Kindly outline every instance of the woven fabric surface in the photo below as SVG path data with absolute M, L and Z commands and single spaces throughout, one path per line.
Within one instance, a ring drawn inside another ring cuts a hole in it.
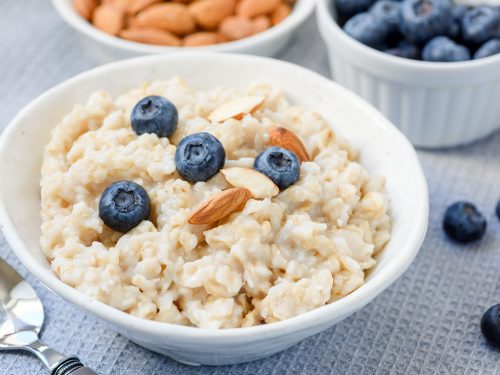
M 143 374 L 246 374 L 250 375 L 327 374 L 500 374 L 500 351 L 486 346 L 479 329 L 479 322 L 483 312 L 490 306 L 500 302 L 500 221 L 494 216 L 494 207 L 500 196 L 500 133 L 470 146 L 443 151 L 418 151 L 429 183 L 431 206 L 429 230 L 424 245 L 411 267 L 397 282 L 365 308 L 332 328 L 270 358 L 246 364 L 221 367 L 189 367 L 135 345 L 93 317 L 71 306 L 31 277 L 12 253 L 4 238 L 0 234 L 0 254 L 34 285 L 45 306 L 46 320 L 42 338 L 61 352 L 77 355 L 100 374 L 126 375 Z M 95 45 L 63 22 L 48 0 L 1 0 L 0 8 L 0 131 L 21 108 L 47 89 L 80 72 L 113 60 L 109 55 L 96 53 Z M 447 205 L 458 199 L 467 199 L 475 202 L 488 219 L 488 231 L 481 243 L 460 247 L 448 241 L 441 230 L 441 217 Z M 305 25 L 281 58 L 307 67 L 325 75 L 329 74 L 326 52 L 312 18 Z M 0 375 L 23 375 L 48 374 L 39 361 L 27 354 L 0 352 Z M 0 183 L 9 183 L 0 176 Z

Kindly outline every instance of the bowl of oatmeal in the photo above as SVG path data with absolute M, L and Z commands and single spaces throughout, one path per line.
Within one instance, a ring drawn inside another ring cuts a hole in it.
M 6 238 L 19 259 L 38 279 L 69 302 L 101 318 L 132 341 L 185 363 L 220 365 L 254 360 L 276 353 L 341 321 L 371 301 L 403 273 L 417 253 L 427 229 L 428 197 L 426 182 L 414 150 L 404 136 L 370 105 L 329 80 L 293 64 L 258 57 L 189 53 L 180 55 L 144 57 L 103 66 L 77 76 L 42 95 L 19 113 L 2 135 L 0 146 L 0 174 L 9 182 L 0 186 L 0 222 Z

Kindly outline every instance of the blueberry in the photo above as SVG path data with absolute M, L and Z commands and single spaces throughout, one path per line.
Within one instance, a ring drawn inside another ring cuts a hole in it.
M 406 38 L 410 41 L 418 44 L 423 43 L 438 35 L 445 35 L 449 30 L 452 17 L 451 4 L 449 0 L 403 0 L 401 7 L 399 26 L 400 30 Z
M 108 186 L 102 194 L 99 203 L 99 215 L 106 225 L 112 229 L 120 232 L 125 233 L 131 230 L 143 221 L 148 219 L 150 215 L 151 207 L 149 196 L 143 187 L 136 183 L 129 181 L 118 181 Z
M 256 157 L 254 164 L 254 169 L 264 174 L 268 177 L 282 190 L 287 188 L 296 182 L 297 182 L 300 176 L 300 162 L 294 153 L 286 149 L 279 147 L 269 147 Z
M 496 214 L 499 220 L 500 220 L 500 199 L 497 203 L 496 210 Z
M 451 37 L 454 41 L 461 41 L 462 31 L 461 22 L 462 24 L 462 19 L 464 15 L 468 10 L 466 6 L 462 5 L 454 5 L 452 8 L 452 18 L 447 35 Z
M 336 0 L 335 5 L 338 13 L 342 16 L 347 17 L 351 17 L 359 13 L 366 11 L 375 0 Z
M 384 50 L 384 52 L 390 54 L 394 56 L 410 59 L 414 59 L 416 60 L 420 59 L 420 55 L 421 53 L 419 48 L 413 44 L 406 41 L 400 41 L 395 47 L 388 49 Z
M 178 122 L 178 113 L 176 107 L 169 101 L 165 98 L 160 96 L 149 96 L 144 98 L 136 104 L 131 113 L 131 121 L 132 127 L 136 134 L 140 135 L 146 133 L 153 133 L 160 137 L 168 137 L 176 130 Z
M 500 304 L 497 304 L 488 309 L 482 317 L 480 325 L 481 331 L 487 342 L 493 346 L 500 347 Z
M 434 38 L 426 44 L 423 50 L 422 56 L 424 61 L 441 62 L 454 62 L 470 60 L 471 58 L 469 50 L 464 46 L 456 43 L 447 37 L 443 36 L 439 36 Z
M 381 46 L 389 34 L 390 30 L 388 24 L 381 19 L 376 18 L 372 13 L 360 13 L 350 19 L 344 26 L 344 31 L 349 35 L 360 42 L 371 47 L 377 48 Z
M 443 221 L 443 227 L 446 234 L 453 240 L 459 243 L 466 243 L 479 240 L 484 236 L 487 225 L 485 218 L 483 216 L 472 203 L 466 202 L 456 202 L 447 208 Z
M 380 0 L 370 7 L 369 12 L 376 18 L 382 20 L 387 23 L 388 28 L 390 34 L 396 34 L 400 32 L 398 27 L 401 7 L 401 3 L 399 1 L 387 0 Z
M 185 137 L 178 145 L 175 156 L 175 161 L 177 169 L 182 177 L 191 182 L 206 181 L 218 173 L 224 165 L 226 156 L 224 148 L 218 139 L 209 133 L 197 133 Z
M 500 53 L 500 39 L 493 39 L 491 40 L 490 40 L 484 44 L 478 49 L 474 55 L 474 59 L 478 59 L 483 58 L 494 55 Z
M 464 42 L 474 46 L 479 46 L 491 39 L 499 36 L 500 26 L 500 11 L 494 8 L 485 6 L 479 6 L 467 11 L 463 17 L 462 22 L 462 35 Z
M 454 20 L 461 20 L 465 14 L 468 10 L 468 7 L 464 5 L 458 4 L 457 4 L 452 7 L 452 16 Z

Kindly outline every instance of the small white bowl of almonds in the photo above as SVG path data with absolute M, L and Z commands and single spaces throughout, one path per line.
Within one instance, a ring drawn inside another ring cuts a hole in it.
M 126 56 L 160 53 L 191 49 L 240 53 L 270 56 L 278 54 L 292 38 L 298 27 L 311 15 L 315 5 L 314 0 L 84 0 L 51 0 L 57 10 L 67 23 L 89 37 Z

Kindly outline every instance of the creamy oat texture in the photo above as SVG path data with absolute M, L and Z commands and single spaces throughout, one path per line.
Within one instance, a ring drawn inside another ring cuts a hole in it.
M 195 91 L 178 77 L 168 81 L 147 83 L 116 98 L 103 91 L 93 94 L 84 105 L 76 105 L 54 130 L 44 155 L 41 182 L 42 247 L 54 270 L 63 282 L 98 300 L 136 316 L 159 321 L 208 328 L 245 327 L 284 320 L 342 298 L 363 284 L 366 270 L 375 265 L 374 255 L 381 250 L 390 238 L 391 223 L 383 178 L 372 176 L 357 162 L 357 152 L 339 138 L 319 114 L 289 104 L 279 91 L 267 84 L 254 84 L 245 90 L 216 88 L 211 91 Z M 188 225 L 187 218 L 202 201 L 229 187 L 221 173 L 205 183 L 190 184 L 177 175 L 174 161 L 175 145 L 187 134 L 205 131 L 215 135 L 224 145 L 228 159 L 225 166 L 251 167 L 255 156 L 268 146 L 268 130 L 277 125 L 286 127 L 301 137 L 313 161 L 302 164 L 300 180 L 273 199 L 249 200 L 243 210 L 212 226 Z M 136 181 L 148 191 L 152 204 L 152 217 L 125 235 L 113 231 L 104 225 L 98 214 L 98 202 L 102 192 L 109 183 L 124 179 Z M 146 95 L 164 95 L 178 107 L 180 119 L 179 127 L 170 140 L 150 134 L 137 136 L 131 128 L 129 117 L 132 107 Z M 262 95 L 266 97 L 264 105 L 251 115 L 246 115 L 241 121 L 230 119 L 221 124 L 209 122 L 206 118 L 215 108 L 231 99 L 245 95 Z

